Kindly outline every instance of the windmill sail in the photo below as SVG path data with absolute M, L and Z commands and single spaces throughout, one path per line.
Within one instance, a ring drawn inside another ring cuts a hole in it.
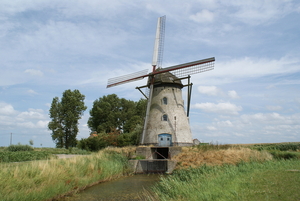
M 156 34 L 152 63 L 153 68 L 153 72 L 155 71 L 156 67 L 160 67 L 162 63 L 163 46 L 165 29 L 165 22 L 166 16 L 161 16 L 163 17 L 158 18 Z M 150 76 L 149 78 L 150 82 L 149 96 L 147 104 L 146 115 L 144 123 L 143 131 L 141 139 L 141 144 L 144 144 L 145 134 L 146 136 L 147 123 L 149 118 L 149 114 L 150 110 L 152 97 L 153 93 L 153 86 L 154 76 Z
M 108 81 L 107 88 L 108 88 L 119 85 L 135 81 L 143 79 L 143 78 L 148 76 L 148 69 L 147 69 L 133 73 L 122 76 L 112 78 L 108 79 Z
M 153 73 L 153 74 L 157 74 L 166 72 L 170 72 L 174 75 L 179 78 L 185 77 L 189 75 L 200 73 L 214 69 L 214 63 L 215 59 L 214 57 L 206 59 L 200 60 L 199 60 L 192 62 L 182 64 L 169 67 L 160 69 L 159 71 Z
M 164 42 L 165 28 L 165 24 L 166 16 L 161 16 L 163 17 L 158 18 L 156 34 L 154 48 L 152 63 L 152 66 L 159 67 L 161 67 L 162 63 L 163 53 Z

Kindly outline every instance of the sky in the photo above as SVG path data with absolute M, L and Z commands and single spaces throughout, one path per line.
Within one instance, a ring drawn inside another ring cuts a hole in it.
M 251 1 L 219 0 L 164 0 L 127 1 L 115 0 L 39 0 L 0 0 L 0 147 L 18 143 L 28 144 L 31 139 L 36 147 L 56 147 L 51 137 L 51 132 L 48 128 L 50 106 L 54 97 L 61 98 L 64 91 L 78 89 L 85 97 L 85 103 L 88 108 L 80 121 L 77 139 L 87 138 L 90 133 L 87 122 L 94 101 L 103 96 L 115 93 L 121 98 L 137 101 L 144 96 L 134 87 L 145 85 L 146 79 L 106 89 L 108 78 L 124 75 L 148 68 L 150 73 L 156 27 L 158 17 L 166 15 L 165 40 L 162 66 L 165 67 L 212 57 L 216 58 L 214 70 L 194 75 L 191 79 L 193 86 L 190 116 L 190 124 L 193 137 L 203 142 L 209 142 L 222 144 L 253 143 L 300 142 L 300 2 L 296 0 L 255 0 Z M 186 88 L 182 96 L 186 98 Z

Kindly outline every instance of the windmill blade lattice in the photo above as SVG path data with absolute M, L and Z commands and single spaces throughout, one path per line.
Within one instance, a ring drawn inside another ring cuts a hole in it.
M 164 45 L 165 27 L 166 16 L 161 16 L 163 17 L 158 18 L 156 34 L 155 38 L 154 49 L 153 53 L 152 66 L 159 67 L 163 66 L 162 65 L 163 53 Z
M 108 88 L 119 85 L 135 81 L 143 79 L 143 78 L 148 76 L 148 69 L 144 69 L 144 70 L 129 74 L 121 76 L 108 79 L 107 88 Z
M 158 54 L 157 67 L 162 67 L 163 55 L 164 46 L 165 30 L 165 26 L 166 16 L 162 16 L 161 18 L 160 16 L 160 38 L 159 43 Z
M 182 64 L 165 68 L 163 68 L 158 71 L 153 73 L 154 74 L 158 74 L 166 72 L 169 72 L 176 76 L 176 77 L 181 78 L 185 77 L 189 75 L 200 73 L 214 69 L 214 63 L 215 59 L 214 57 L 206 59 Z

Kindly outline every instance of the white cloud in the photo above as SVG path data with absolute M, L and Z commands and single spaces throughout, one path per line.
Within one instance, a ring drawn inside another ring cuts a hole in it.
M 16 125 L 20 128 L 25 129 L 29 129 L 27 128 L 31 129 L 36 128 L 35 124 L 33 122 L 27 121 L 28 122 L 24 122 L 16 123 Z
M 205 94 L 211 96 L 224 96 L 226 97 L 225 93 L 219 88 L 215 86 L 200 86 L 199 85 L 198 90 L 201 94 Z M 236 91 L 232 90 L 231 90 L 227 92 L 227 96 L 232 99 L 236 99 L 240 98 Z
M 48 128 L 48 125 L 49 121 L 45 120 L 40 120 L 36 123 L 36 127 L 39 128 Z
M 202 110 L 206 112 L 216 113 L 221 114 L 233 115 L 237 115 L 239 114 L 238 112 L 242 110 L 242 108 L 241 106 L 237 106 L 234 104 L 228 102 L 226 103 L 220 103 L 216 104 L 214 103 L 210 103 L 206 102 L 208 103 L 198 103 L 193 106 L 193 108 L 201 109 Z
M 17 113 L 18 112 L 14 110 L 13 106 L 4 102 L 0 102 L 0 115 L 4 115 L 6 116 L 13 115 Z
M 30 89 L 26 91 L 30 94 L 38 94 L 38 93 L 31 89 Z
M 292 125 L 298 125 L 300 121 L 300 114 L 296 114 L 289 116 L 284 116 L 278 113 L 274 112 L 272 113 L 258 113 L 249 115 L 247 114 L 241 115 L 241 120 L 243 123 L 250 124 L 258 122 L 262 124 L 266 124 L 271 125 L 269 124 L 275 125 L 273 124 L 281 125 L 285 124 Z
M 39 70 L 31 69 L 26 69 L 24 72 L 29 74 L 33 76 L 37 76 L 42 77 L 43 76 L 43 72 Z
M 198 12 L 195 14 L 190 16 L 190 19 L 196 22 L 202 23 L 209 22 L 213 22 L 215 17 L 214 13 L 210 11 L 203 9 L 205 10 L 200 11 L 202 12 Z
M 0 129 L 8 129 L 17 128 L 20 130 L 24 130 L 24 128 L 46 128 L 45 124 L 46 125 L 48 121 L 47 119 L 48 119 L 47 115 L 45 115 L 43 110 L 41 109 L 31 109 L 33 108 L 28 109 L 28 111 L 21 112 L 14 110 L 13 106 L 9 104 L 1 102 L 0 103 Z
M 240 98 L 237 93 L 236 91 L 232 90 L 230 91 L 228 91 L 228 96 L 233 99 L 237 99 Z
M 30 109 L 27 110 L 29 111 L 21 112 L 17 117 L 17 119 L 24 121 L 28 120 L 37 119 L 45 119 L 46 117 L 43 110 L 39 109 L 34 109 L 30 108 Z
M 199 85 L 198 90 L 200 93 L 212 96 L 216 96 L 222 94 L 222 93 L 221 89 L 220 89 L 215 86 L 200 86 Z
M 212 131 L 217 130 L 217 128 L 213 126 L 207 126 L 207 129 Z
M 299 72 L 300 58 L 286 56 L 281 58 L 271 59 L 260 57 L 262 58 L 253 58 L 247 57 L 241 58 L 231 59 L 220 61 L 215 62 L 215 70 L 205 73 L 205 76 L 199 74 L 193 75 L 193 82 L 198 85 L 209 84 L 220 85 L 220 84 L 244 81 L 247 79 L 251 79 L 261 77 L 273 75 L 280 75 L 294 73 Z M 284 81 L 282 84 L 286 84 Z
M 227 121 L 221 121 L 217 122 L 218 127 L 219 126 L 232 127 L 233 125 L 231 121 L 229 120 L 225 120 Z
M 269 22 L 282 17 L 294 11 L 293 5 L 292 1 L 287 1 L 275 0 L 271 1 L 267 0 L 263 0 L 261 1 L 233 1 L 229 2 L 230 6 L 235 7 L 233 8 L 237 11 L 231 14 L 232 16 L 233 17 L 247 24 L 257 25 L 258 24 Z M 224 3 L 228 5 L 226 1 Z
M 199 138 L 204 136 L 208 136 L 205 139 L 209 141 L 219 140 L 223 143 L 232 143 L 240 141 L 244 143 L 272 142 L 280 142 L 299 141 L 300 131 L 300 114 L 283 115 L 276 113 L 257 113 L 255 114 L 244 114 L 240 116 L 227 116 L 227 120 L 219 120 L 218 118 L 214 118 L 213 121 L 206 123 L 202 122 L 198 122 L 198 126 L 193 128 L 193 132 L 195 136 Z M 221 137 L 222 136 L 229 136 L 225 138 Z
M 278 106 L 274 106 L 268 105 L 270 106 L 266 106 L 267 109 L 271 111 L 278 111 L 282 109 L 282 107 L 277 105 Z
M 51 103 L 46 103 L 45 106 L 47 106 L 49 109 L 51 107 Z

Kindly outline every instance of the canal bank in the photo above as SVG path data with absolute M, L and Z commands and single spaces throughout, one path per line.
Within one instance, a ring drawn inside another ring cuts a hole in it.
M 156 174 L 138 174 L 133 176 L 124 177 L 111 181 L 98 184 L 87 189 L 78 194 L 73 195 L 72 197 L 65 197 L 64 200 L 69 201 L 127 201 L 137 201 L 142 199 L 143 193 L 147 190 L 149 191 L 154 184 L 157 183 L 162 175 Z
M 137 160 L 128 160 L 129 166 L 128 172 L 135 174 L 130 176 L 124 176 L 121 178 L 107 182 L 100 183 L 93 186 L 87 188 L 83 191 L 70 197 L 66 196 L 61 200 L 131 200 L 140 200 L 141 192 L 145 190 L 149 190 L 152 185 L 159 180 L 160 176 L 166 173 L 168 174 L 172 173 L 176 166 L 177 162 L 178 161 L 172 160 L 172 157 L 176 156 L 182 151 L 181 147 L 135 147 L 134 150 L 126 151 L 126 149 L 115 148 L 111 148 L 110 151 L 116 151 L 125 155 L 130 159 L 133 158 L 144 158 Z

